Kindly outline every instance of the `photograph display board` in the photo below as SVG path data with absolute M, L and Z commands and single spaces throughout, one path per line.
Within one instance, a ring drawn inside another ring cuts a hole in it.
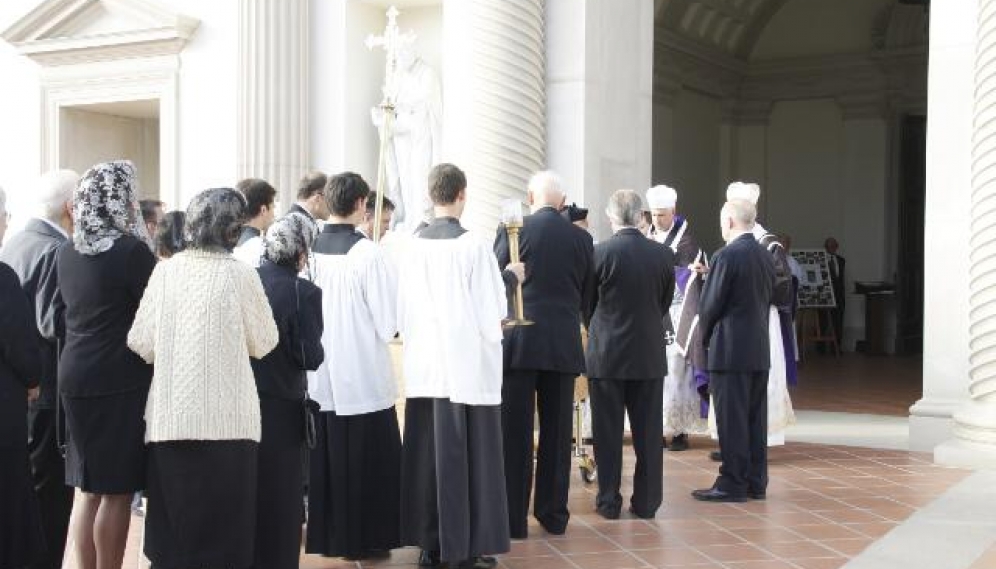
M 798 293 L 798 308 L 836 308 L 836 301 L 831 280 L 829 266 L 829 254 L 823 249 L 799 249 L 791 251 L 791 255 L 799 265 L 801 274 Z

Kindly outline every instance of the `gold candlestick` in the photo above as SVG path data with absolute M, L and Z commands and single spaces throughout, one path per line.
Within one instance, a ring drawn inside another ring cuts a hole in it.
M 519 233 L 523 225 L 521 209 L 521 203 L 517 200 L 507 200 L 502 206 L 502 216 L 509 238 L 509 254 L 511 263 L 520 263 Z M 504 326 L 527 326 L 535 323 L 525 318 L 522 287 L 522 283 L 518 281 L 514 295 L 514 302 L 515 318 L 505 321 Z

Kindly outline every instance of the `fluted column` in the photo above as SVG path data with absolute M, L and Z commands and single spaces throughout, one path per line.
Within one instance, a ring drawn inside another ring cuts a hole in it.
M 501 200 L 509 197 L 524 198 L 526 181 L 533 172 L 542 168 L 545 162 L 545 69 L 543 0 L 445 0 L 443 9 L 444 31 L 444 113 L 443 158 L 464 169 L 468 177 L 468 205 L 462 220 L 469 229 L 490 233 L 498 225 Z
M 238 177 L 260 177 L 270 182 L 278 191 L 278 198 L 284 210 L 294 201 L 297 183 L 309 166 L 309 81 L 309 0 L 239 0 Z
M 975 96 L 972 147 L 972 178 L 969 279 L 969 347 L 970 351 L 969 392 L 970 400 L 955 413 L 954 440 L 943 444 L 935 451 L 935 458 L 941 463 L 978 467 L 996 467 L 996 0 L 979 0 L 979 6 L 975 77 Z

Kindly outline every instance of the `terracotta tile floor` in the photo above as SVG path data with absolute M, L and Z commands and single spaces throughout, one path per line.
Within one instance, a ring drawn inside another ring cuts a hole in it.
M 770 459 L 770 483 L 767 500 L 738 504 L 707 504 L 694 501 L 689 495 L 692 489 L 711 485 L 717 466 L 708 459 L 711 442 L 693 438 L 691 450 L 681 453 L 665 453 L 665 501 L 655 520 L 646 521 L 628 517 L 608 522 L 593 512 L 594 488 L 573 477 L 570 502 L 572 517 L 566 536 L 548 536 L 533 522 L 529 539 L 513 542 L 512 551 L 499 559 L 505 569 L 586 569 L 669 568 L 702 569 L 836 569 L 966 475 L 967 471 L 934 466 L 928 454 L 795 443 L 771 450 Z M 418 550 L 408 548 L 395 551 L 390 559 L 360 564 L 308 555 L 302 556 L 302 569 L 334 569 L 392 566 L 414 566 Z M 135 518 L 125 566 L 130 569 L 139 567 L 138 547 L 142 518 Z M 996 548 L 978 561 L 973 569 L 996 568 Z M 625 477 L 631 477 L 634 456 L 628 451 L 624 463 Z M 631 488 L 624 480 L 623 495 L 628 498 Z
M 922 361 L 920 357 L 905 357 L 866 356 L 859 354 L 845 354 L 838 358 L 811 353 L 799 367 L 799 386 L 790 389 L 795 409 L 860 413 L 900 416 L 907 416 L 911 405 L 922 397 Z

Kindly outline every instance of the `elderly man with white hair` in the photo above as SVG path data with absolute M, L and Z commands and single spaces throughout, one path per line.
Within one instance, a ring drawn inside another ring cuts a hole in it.
M 699 343 L 694 342 L 697 308 L 703 280 L 697 268 L 706 265 L 706 257 L 697 244 L 687 219 L 677 213 L 678 191 L 664 184 L 649 188 L 646 195 L 653 222 L 650 238 L 668 247 L 674 254 L 675 291 L 669 311 L 675 333 L 667 347 L 668 374 L 664 384 L 664 437 L 672 437 L 669 451 L 682 451 L 688 449 L 688 433 L 705 432 L 706 426 L 698 386 L 705 386 L 705 352 Z
M 664 378 L 667 374 L 665 351 L 668 315 L 674 292 L 674 255 L 670 249 L 645 237 L 636 227 L 641 215 L 642 199 L 633 190 L 619 190 L 610 197 L 607 212 L 615 235 L 595 248 L 596 295 L 584 317 L 589 331 L 586 364 L 592 408 L 592 418 L 598 478 L 597 512 L 607 519 L 618 519 L 622 505 L 620 490 L 624 417 L 629 415 L 636 465 L 629 510 L 639 518 L 652 519 L 663 501 L 663 449 L 661 443 L 663 432 L 661 416 Z
M 522 290 L 525 318 L 532 321 L 532 325 L 506 328 L 503 347 L 502 421 L 510 531 L 513 538 L 526 538 L 528 511 L 533 482 L 533 449 L 534 413 L 538 405 L 539 431 L 533 515 L 548 533 L 564 534 L 570 516 L 567 508 L 571 467 L 572 413 L 575 378 L 585 371 L 580 326 L 582 312 L 593 291 L 593 242 L 588 233 L 565 218 L 559 211 L 566 200 L 559 176 L 544 170 L 534 175 L 527 184 L 531 215 L 526 216 L 520 234 L 520 254 L 527 270 Z M 500 267 L 510 263 L 508 232 L 503 226 L 498 232 L 494 246 Z
M 771 256 L 775 266 L 776 280 L 768 324 L 771 367 L 767 386 L 768 446 L 785 445 L 785 428 L 794 423 L 795 418 L 787 385 L 796 385 L 797 377 L 792 320 L 792 309 L 795 303 L 795 295 L 792 284 L 791 270 L 788 263 L 786 251 L 777 234 L 766 230 L 760 223 L 754 222 L 751 232 L 756 241 L 766 249 Z M 727 190 L 727 201 L 741 200 L 749 203 L 756 208 L 760 195 L 759 184 L 739 182 L 730 183 Z M 718 453 L 713 453 L 712 459 L 719 460 Z M 723 445 L 722 435 L 718 435 L 719 443 Z
M 43 528 L 48 549 L 46 559 L 32 567 L 51 568 L 61 567 L 73 497 L 72 489 L 65 484 L 64 461 L 58 447 L 56 398 L 58 391 L 56 383 L 58 358 L 57 339 L 62 336 L 64 307 L 59 291 L 56 270 L 56 254 L 72 232 L 72 197 L 79 180 L 78 174 L 70 169 L 47 172 L 36 181 L 30 192 L 35 201 L 33 215 L 18 234 L 14 235 L 0 252 L 0 260 L 13 268 L 32 304 L 36 327 L 35 336 L 42 355 L 42 372 L 39 397 L 28 406 L 28 444 L 35 487 L 40 501 Z M 0 222 L 6 219 L 6 214 L 0 214 Z
M 769 337 L 765 331 L 776 285 L 775 267 L 770 255 L 750 234 L 757 214 L 753 203 L 740 199 L 731 199 L 723 207 L 720 216 L 722 234 L 727 245 L 715 254 L 709 278 L 704 288 L 699 309 L 700 325 L 704 332 L 702 341 L 708 348 L 708 368 L 721 447 L 722 466 L 712 487 L 692 491 L 694 499 L 715 502 L 741 502 L 751 499 L 765 499 L 768 480 L 766 454 L 767 406 L 766 391 L 770 366 Z

